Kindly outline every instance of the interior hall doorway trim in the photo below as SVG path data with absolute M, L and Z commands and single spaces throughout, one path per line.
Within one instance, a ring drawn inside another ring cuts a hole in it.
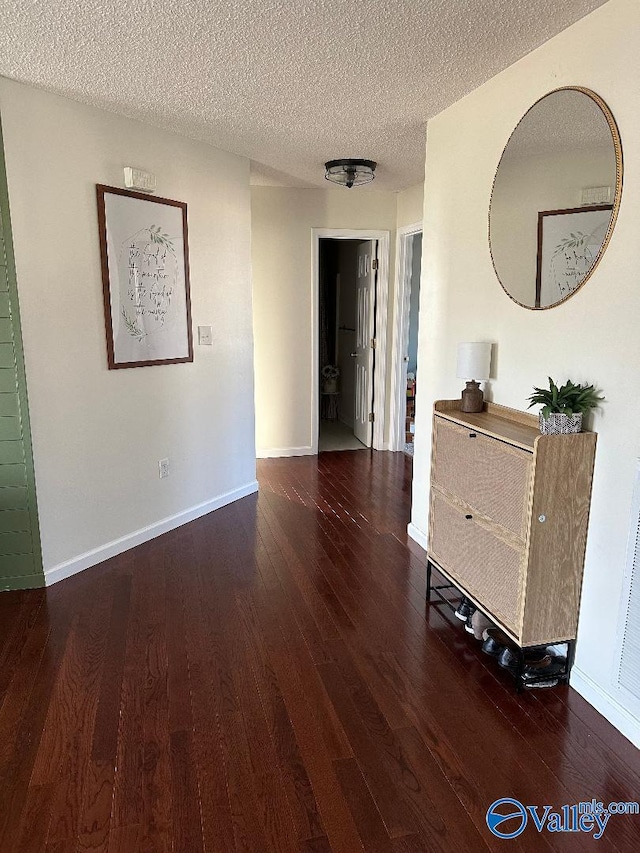
M 405 444 L 406 394 L 406 379 L 407 365 L 405 359 L 408 344 L 409 320 L 410 283 L 413 254 L 413 237 L 424 230 L 421 222 L 398 228 L 396 244 L 396 283 L 392 316 L 393 333 L 390 362 L 391 368 L 389 449 L 393 451 L 403 451 Z
M 389 298 L 389 265 L 390 231 L 368 230 L 312 228 L 312 329 L 311 386 L 312 454 L 318 454 L 320 406 L 319 383 L 319 276 L 320 240 L 327 239 L 378 241 L 378 263 L 375 306 L 375 335 L 376 341 L 374 379 L 374 393 L 373 410 L 376 416 L 373 425 L 372 447 L 376 450 L 387 450 L 388 446 L 384 443 L 387 373 L 387 317 Z

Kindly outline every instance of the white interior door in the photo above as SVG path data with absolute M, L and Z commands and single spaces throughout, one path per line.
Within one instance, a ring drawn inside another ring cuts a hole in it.
M 356 343 L 355 350 L 352 354 L 356 361 L 355 380 L 355 411 L 354 434 L 365 446 L 370 447 L 372 442 L 372 429 L 369 417 L 372 410 L 373 354 L 372 340 L 374 332 L 375 266 L 374 264 L 376 241 L 367 241 L 358 246 L 357 254 L 356 311 Z

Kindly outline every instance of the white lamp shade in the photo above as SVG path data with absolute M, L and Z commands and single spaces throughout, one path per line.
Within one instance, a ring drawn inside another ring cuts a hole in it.
M 458 344 L 457 355 L 457 378 L 466 380 L 485 381 L 490 378 L 491 343 L 487 342 L 467 342 Z

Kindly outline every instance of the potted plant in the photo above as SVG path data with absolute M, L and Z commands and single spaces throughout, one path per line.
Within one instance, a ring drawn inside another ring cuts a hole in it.
M 587 385 L 575 384 L 570 380 L 560 387 L 549 376 L 549 388 L 545 389 L 534 387 L 534 393 L 528 398 L 530 402 L 529 408 L 540 403 L 543 407 L 539 414 L 540 431 L 544 434 L 556 434 L 579 433 L 582 428 L 583 413 L 591 408 L 597 407 L 604 398 L 599 396 L 593 385 Z
M 332 365 L 326 365 L 321 369 L 322 383 L 322 392 L 328 394 L 337 393 L 338 389 L 338 378 L 340 374 L 340 370 L 338 366 Z

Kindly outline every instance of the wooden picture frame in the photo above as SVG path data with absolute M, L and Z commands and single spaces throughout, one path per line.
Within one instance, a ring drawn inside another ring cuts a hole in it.
M 116 369 L 193 362 L 193 341 L 191 320 L 187 212 L 187 203 L 104 185 L 96 185 L 108 362 L 109 369 Z
M 599 261 L 610 225 L 613 208 L 612 203 L 538 212 L 538 235 L 535 308 L 543 308 L 555 305 L 577 290 L 590 276 Z

